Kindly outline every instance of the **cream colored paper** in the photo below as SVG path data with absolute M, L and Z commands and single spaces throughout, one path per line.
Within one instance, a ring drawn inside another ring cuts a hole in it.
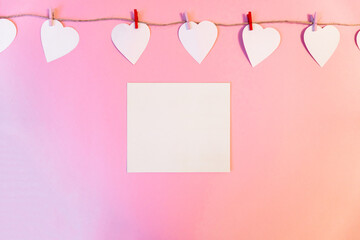
M 230 172 L 230 83 L 128 83 L 127 88 L 127 172 Z

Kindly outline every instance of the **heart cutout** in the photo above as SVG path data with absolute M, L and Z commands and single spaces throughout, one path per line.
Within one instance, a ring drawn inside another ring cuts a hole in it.
M 50 62 L 64 56 L 69 53 L 76 48 L 79 42 L 79 36 L 78 32 L 74 29 L 70 27 L 64 27 L 60 21 L 54 20 L 53 22 L 53 26 L 50 26 L 49 19 L 42 24 L 41 31 L 41 37 L 43 48 L 47 62 Z
M 186 25 L 187 23 L 182 24 L 178 32 L 179 38 L 182 44 L 188 53 L 200 64 L 208 54 L 213 46 L 217 38 L 218 32 L 217 28 L 215 24 L 209 21 L 203 21 L 198 24 L 194 22 L 189 22 L 190 26 L 190 29 L 187 29 Z
M 16 36 L 17 32 L 17 30 L 15 24 L 11 21 L 7 19 L 0 19 L 0 52 L 1 52 L 8 48 L 14 40 Z
M 150 29 L 146 24 L 142 23 L 138 23 L 138 29 L 135 29 L 135 23 L 127 24 L 123 23 L 116 25 L 112 31 L 111 37 L 113 42 L 115 46 L 132 64 L 136 63 L 146 48 L 150 38 Z
M 267 28 L 263 29 L 259 24 L 253 24 L 253 30 L 250 30 L 248 24 L 243 30 L 242 37 L 247 56 L 253 68 L 268 57 L 276 50 L 280 43 L 280 33 L 276 29 L 272 28 Z
M 340 33 L 336 27 L 332 26 L 326 26 L 322 28 L 318 25 L 316 31 L 313 31 L 313 26 L 309 26 L 304 33 L 304 41 L 307 49 L 316 62 L 321 66 L 322 68 L 335 51 L 339 43 L 340 39 Z

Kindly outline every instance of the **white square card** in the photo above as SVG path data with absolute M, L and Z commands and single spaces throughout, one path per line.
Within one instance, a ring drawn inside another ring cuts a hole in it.
M 127 172 L 230 172 L 230 83 L 127 83 Z

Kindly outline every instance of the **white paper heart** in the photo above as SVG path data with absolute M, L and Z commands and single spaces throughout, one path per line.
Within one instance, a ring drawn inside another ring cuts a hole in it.
M 322 68 L 332 55 L 336 49 L 340 40 L 340 33 L 336 27 L 332 26 L 326 26 L 323 28 L 317 25 L 317 30 L 313 32 L 313 26 L 309 26 L 304 33 L 304 41 L 307 49 L 312 56 Z
M 253 24 L 253 30 L 250 29 L 248 24 L 243 30 L 242 36 L 245 49 L 249 60 L 253 68 L 268 57 L 276 50 L 280 43 L 280 34 L 276 29 L 272 28 L 267 28 L 263 29 L 259 24 Z
M 146 24 L 142 23 L 138 23 L 138 29 L 135 29 L 135 23 L 127 24 L 124 23 L 116 25 L 112 31 L 111 37 L 113 42 L 116 47 L 132 64 L 136 63 L 144 51 L 149 41 L 150 37 L 150 29 Z
M 182 44 L 188 53 L 200 64 L 204 59 L 210 51 L 214 44 L 217 38 L 218 32 L 217 28 L 215 24 L 209 21 L 203 21 L 198 24 L 194 22 L 189 22 L 191 28 L 187 30 L 186 23 L 182 24 L 178 32 L 179 38 Z
M 64 27 L 60 21 L 54 20 L 53 22 L 53 26 L 50 26 L 49 19 L 42 24 L 41 31 L 41 37 L 43 48 L 47 62 L 50 62 L 64 56 L 69 53 L 76 48 L 79 42 L 79 35 L 76 30 L 70 27 Z
M 4 51 L 4 50 L 10 46 L 10 45 L 14 40 L 16 36 L 17 32 L 17 30 L 15 24 L 11 21 L 7 19 L 0 19 L 0 52 Z

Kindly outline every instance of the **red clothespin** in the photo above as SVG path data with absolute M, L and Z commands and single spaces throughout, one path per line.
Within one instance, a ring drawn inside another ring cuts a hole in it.
M 249 11 L 247 15 L 249 27 L 250 30 L 253 30 L 253 26 L 252 17 L 251 11 Z
M 183 12 L 185 13 L 183 14 L 186 22 L 186 29 L 188 30 L 192 29 L 191 28 L 189 21 L 189 18 L 187 12 Z
M 137 9 L 134 9 L 134 17 L 135 25 L 135 29 L 138 29 L 138 13 Z
M 49 25 L 52 26 L 54 25 L 54 11 L 50 8 L 48 9 L 49 21 Z
M 316 14 L 317 16 L 316 11 L 312 17 L 313 19 L 312 18 L 313 24 L 313 31 L 317 31 L 317 18 Z

